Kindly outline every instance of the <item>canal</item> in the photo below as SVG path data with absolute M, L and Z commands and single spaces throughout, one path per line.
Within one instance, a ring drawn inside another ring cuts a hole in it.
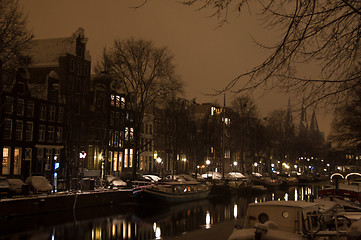
M 225 240 L 232 231 L 235 225 L 241 223 L 249 203 L 271 200 L 311 200 L 317 196 L 317 190 L 321 185 L 291 187 L 285 191 L 275 191 L 256 194 L 242 193 L 229 199 L 206 200 L 190 202 L 171 206 L 153 204 L 141 205 L 134 204 L 122 206 L 103 207 L 77 210 L 73 211 L 7 219 L 0 219 L 0 239 L 18 240 L 35 239 L 65 240 L 70 239 L 89 239 L 93 240 L 108 239 L 135 239 L 139 240 L 156 239 L 168 240 L 205 239 L 215 240 L 220 239 Z

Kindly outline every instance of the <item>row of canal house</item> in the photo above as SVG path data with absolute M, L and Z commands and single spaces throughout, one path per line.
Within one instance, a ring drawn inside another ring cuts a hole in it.
M 131 171 L 134 154 L 132 144 L 134 128 L 131 114 L 127 107 L 127 96 L 113 86 L 111 79 L 104 73 L 95 77 L 91 77 L 91 57 L 86 48 L 87 40 L 82 27 L 68 37 L 49 39 L 33 40 L 27 52 L 28 68 L 19 68 L 16 74 L 5 74 L 8 70 L 2 70 L 1 115 L 1 127 L 0 136 L 2 151 L 1 157 L 0 176 L 21 178 L 25 180 L 28 176 L 36 174 L 45 175 L 58 188 L 74 182 L 81 177 L 100 177 L 108 174 L 119 175 L 123 172 Z M 142 172 L 159 173 L 174 173 L 194 171 L 208 159 L 214 146 L 219 144 L 218 140 L 208 143 L 204 138 L 203 125 L 205 115 L 212 116 L 212 105 L 202 106 L 202 110 L 197 109 L 201 105 L 179 98 L 167 104 L 155 104 L 147 110 L 142 128 L 141 143 L 143 147 L 140 152 L 137 169 Z M 70 181 L 61 184 L 65 179 Z
M 112 88 L 106 78 L 91 78 L 91 61 L 90 54 L 86 49 L 87 39 L 84 34 L 84 30 L 80 28 L 69 37 L 49 39 L 33 40 L 27 52 L 29 64 L 27 68 L 19 68 L 15 74 L 9 74 L 6 69 L 2 70 L 1 113 L 1 142 L 2 152 L 1 157 L 0 176 L 21 178 L 25 180 L 28 176 L 36 174 L 44 175 L 53 182 L 58 179 L 59 187 L 62 180 L 89 176 L 98 177 L 103 174 L 118 173 L 131 168 L 133 150 L 130 143 L 133 131 L 131 115 L 126 109 L 126 96 Z

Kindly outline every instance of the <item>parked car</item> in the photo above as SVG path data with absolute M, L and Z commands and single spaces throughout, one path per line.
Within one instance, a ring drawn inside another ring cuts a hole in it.
M 30 187 L 30 191 L 31 189 L 34 193 L 49 192 L 52 190 L 52 186 L 44 176 L 31 176 L 26 179 L 25 184 L 28 184 Z
M 123 188 L 127 186 L 127 183 L 119 178 L 111 175 L 109 175 L 105 177 L 106 183 L 109 188 L 115 189 L 119 188 Z
M 222 174 L 218 172 L 208 172 L 204 174 L 202 174 L 202 177 L 205 179 L 212 178 L 214 180 L 218 180 L 222 179 Z
M 152 181 L 153 182 L 157 182 L 162 179 L 162 178 L 156 175 L 152 175 L 148 174 L 149 175 L 143 175 L 144 178 Z
M 119 177 L 120 177 L 120 179 L 126 182 L 128 181 L 132 181 L 133 179 L 133 173 L 131 172 L 122 172 Z M 142 173 L 136 173 L 136 179 L 134 180 L 139 181 L 146 181 L 150 182 L 150 180 L 145 178 Z
M 9 182 L 10 189 L 10 193 L 13 195 L 24 193 L 24 190 L 27 185 L 20 179 L 15 178 L 13 179 L 7 179 L 8 184 Z
M 9 195 L 10 190 L 10 186 L 6 178 L 2 177 L 0 177 L 0 197 L 4 197 Z

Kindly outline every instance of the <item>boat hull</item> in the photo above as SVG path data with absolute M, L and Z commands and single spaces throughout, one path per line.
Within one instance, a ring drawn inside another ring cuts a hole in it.
M 203 199 L 208 197 L 210 190 L 206 190 L 191 192 L 176 193 L 174 192 L 166 192 L 162 191 L 150 186 L 151 187 L 145 186 L 147 187 L 142 187 L 134 189 L 133 192 L 133 196 L 136 200 L 141 202 L 150 201 L 158 201 L 170 203 L 176 203 L 190 201 Z

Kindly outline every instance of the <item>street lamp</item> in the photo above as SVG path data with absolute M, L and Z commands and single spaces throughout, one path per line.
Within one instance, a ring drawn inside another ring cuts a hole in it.
M 207 180 L 208 178 L 209 170 L 209 166 L 211 162 L 208 158 L 206 161 L 207 169 Z
M 237 161 L 235 161 L 233 162 L 234 170 L 235 172 L 236 170 L 236 168 L 238 164 Z
M 162 159 L 159 157 L 157 157 L 156 160 L 159 166 L 158 167 L 159 172 L 158 175 L 160 176 L 161 167 Z M 163 176 L 162 177 L 163 179 Z
M 184 163 L 184 172 L 187 172 L 186 165 L 187 160 L 186 157 L 183 157 L 182 160 Z

